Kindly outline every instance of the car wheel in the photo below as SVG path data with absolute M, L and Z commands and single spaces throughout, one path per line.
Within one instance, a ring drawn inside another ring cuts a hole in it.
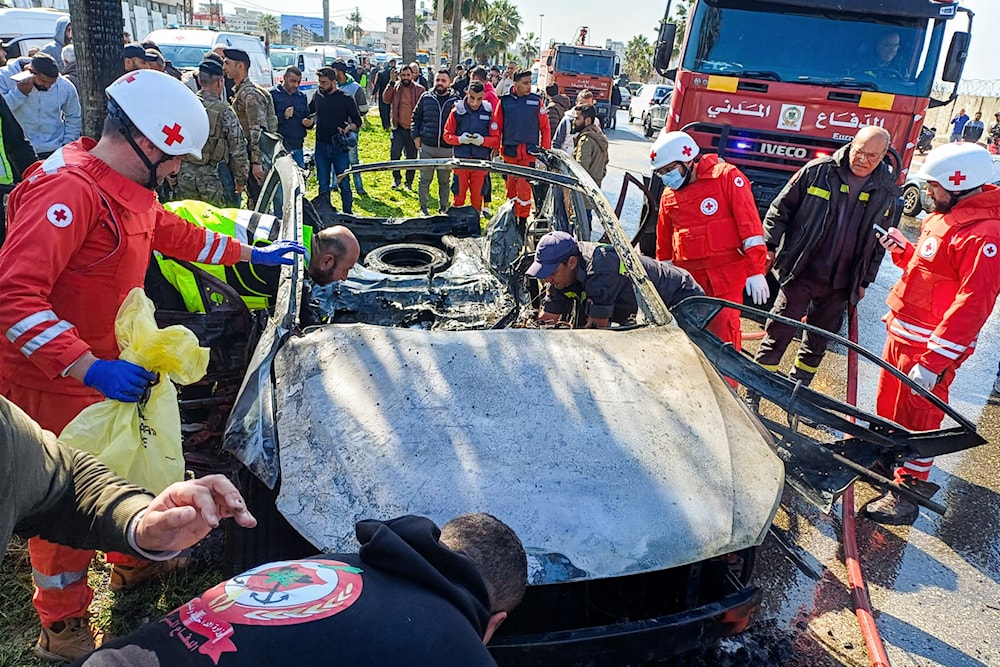
M 652 126 L 652 121 L 651 116 L 647 114 L 644 121 L 644 133 L 646 137 L 654 137 L 654 130 Z
M 907 186 L 903 193 L 903 214 L 912 217 L 917 215 L 921 210 L 921 202 L 920 191 L 918 187 L 914 185 Z
M 369 252 L 364 261 L 365 266 L 374 271 L 391 275 L 425 274 L 431 271 L 437 271 L 446 267 L 449 261 L 448 255 L 443 251 L 430 245 L 410 243 L 398 243 L 379 247 Z
M 247 508 L 257 520 L 257 526 L 252 529 L 243 528 L 232 521 L 225 522 L 225 545 L 224 566 L 229 576 L 238 574 L 264 563 L 309 557 L 320 551 L 297 532 L 279 512 L 275 503 L 279 489 L 271 490 L 248 469 L 237 462 L 238 467 L 234 480 L 245 501 Z

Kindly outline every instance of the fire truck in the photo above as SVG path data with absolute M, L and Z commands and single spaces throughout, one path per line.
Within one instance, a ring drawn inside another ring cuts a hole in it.
M 715 152 L 737 166 L 752 180 L 755 196 L 762 213 L 795 171 L 812 159 L 828 155 L 852 139 L 860 127 L 877 124 L 890 132 L 893 141 L 887 158 L 902 184 L 928 108 L 946 104 L 955 99 L 970 41 L 973 13 L 950 0 L 693 0 L 676 70 L 669 67 L 677 27 L 668 21 L 671 7 L 668 1 L 655 52 L 654 65 L 660 74 L 676 82 L 664 131 L 682 130 L 692 135 L 704 151 Z M 954 32 L 939 77 L 954 85 L 947 100 L 930 97 L 944 47 L 946 26 L 960 14 L 965 14 L 965 30 Z
M 620 71 L 620 63 L 617 55 L 614 51 L 585 44 L 588 28 L 584 27 L 579 30 L 575 44 L 556 44 L 541 53 L 537 88 L 542 91 L 553 82 L 558 84 L 560 93 L 565 95 L 575 102 L 576 94 L 585 89 L 589 89 L 595 96 L 597 114 L 601 121 L 602 127 L 609 127 L 616 109 L 612 109 L 611 100 L 611 89 Z

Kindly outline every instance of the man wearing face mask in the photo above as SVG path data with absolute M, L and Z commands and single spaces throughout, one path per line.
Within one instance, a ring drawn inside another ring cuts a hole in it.
M 1000 289 L 1000 219 L 1000 188 L 993 185 L 993 164 L 989 152 L 981 146 L 968 143 L 937 146 L 927 156 L 917 176 L 926 180 L 936 211 L 925 219 L 915 247 L 894 227 L 879 241 L 903 273 L 888 295 L 887 339 L 882 358 L 946 403 L 957 369 L 975 351 L 978 335 L 994 308 Z M 940 429 L 944 414 L 885 371 L 880 372 L 877 393 L 877 413 L 913 431 Z M 891 492 L 865 506 L 867 518 L 883 524 L 912 524 L 918 516 L 918 505 Z M 906 460 L 895 471 L 895 481 L 906 485 L 910 479 L 928 480 L 933 458 Z
M 82 130 L 82 114 L 77 90 L 69 80 L 61 76 L 59 65 L 48 54 L 40 53 L 29 60 L 16 59 L 0 70 L 0 92 L 39 157 L 44 158 L 60 147 L 79 138 Z
M 142 286 L 152 250 L 187 261 L 232 265 L 243 260 L 270 266 L 296 261 L 288 254 L 305 252 L 301 245 L 285 241 L 254 248 L 235 239 L 197 227 L 162 209 L 153 191 L 169 174 L 176 173 L 184 155 L 199 157 L 209 132 L 208 116 L 201 102 L 185 85 L 168 75 L 143 69 L 121 77 L 107 88 L 108 110 L 100 142 L 85 137 L 62 148 L 29 169 L 8 200 L 8 237 L 0 253 L 0 332 L 0 393 L 17 405 L 45 429 L 58 434 L 83 408 L 106 399 L 137 403 L 156 376 L 144 368 L 120 359 L 114 324 L 120 305 L 131 289 Z M 28 542 L 36 589 L 33 600 L 43 627 L 34 653 L 48 660 L 75 660 L 95 648 L 86 613 L 93 594 L 86 580 L 93 551 L 71 549 L 36 538 Z M 127 589 L 163 570 L 131 557 L 110 554 L 113 588 Z
M 748 179 L 738 168 L 721 160 L 714 154 L 699 156 L 699 148 L 692 138 L 684 132 L 675 131 L 661 134 L 652 147 L 651 163 L 654 174 L 661 179 L 665 187 L 661 199 L 657 229 L 657 260 L 670 260 L 689 271 L 709 296 L 741 303 L 744 288 L 756 304 L 764 304 L 770 296 L 765 275 L 766 250 L 762 226 Z M 740 349 L 742 339 L 738 311 L 726 307 L 715 317 L 709 327 L 720 339 Z
M 840 329 L 848 304 L 857 305 L 869 284 L 875 280 L 884 252 L 877 242 L 872 225 L 886 227 L 899 194 L 894 175 L 883 159 L 890 145 L 890 134 L 882 127 L 870 126 L 861 129 L 851 144 L 838 149 L 832 156 L 817 158 L 801 168 L 774 200 L 764 219 L 765 242 L 781 287 L 772 312 L 796 321 L 805 316 L 807 323 L 834 333 Z M 765 337 L 757 352 L 756 361 L 770 370 L 776 370 L 796 331 L 792 326 L 770 320 L 765 325 Z M 804 332 L 790 378 L 808 385 L 817 371 L 826 349 L 828 338 Z

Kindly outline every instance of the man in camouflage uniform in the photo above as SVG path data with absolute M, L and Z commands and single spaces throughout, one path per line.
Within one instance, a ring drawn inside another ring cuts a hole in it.
M 180 167 L 174 194 L 175 199 L 193 199 L 205 202 L 221 208 L 239 205 L 239 201 L 230 201 L 230 196 L 219 177 L 218 163 L 226 162 L 234 175 L 237 199 L 241 194 L 248 180 L 249 166 L 246 141 L 239 120 L 230 105 L 222 99 L 223 89 L 223 66 L 215 60 L 207 59 L 200 64 L 198 74 L 200 89 L 197 95 L 208 113 L 210 124 L 208 139 L 202 151 L 201 159 L 186 156 Z
M 263 160 L 259 146 L 260 135 L 264 131 L 275 132 L 277 128 L 277 121 L 271 96 L 268 91 L 257 85 L 248 78 L 250 59 L 245 50 L 233 48 L 223 50 L 225 58 L 223 66 L 225 75 L 232 80 L 234 85 L 231 103 L 247 140 L 250 163 L 250 176 L 247 182 L 248 208 L 252 207 L 260 191 L 265 175 Z

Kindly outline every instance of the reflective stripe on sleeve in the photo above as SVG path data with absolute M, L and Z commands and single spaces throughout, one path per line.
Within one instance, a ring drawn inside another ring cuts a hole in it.
M 927 346 L 929 351 L 937 353 L 949 359 L 954 360 L 959 359 L 960 355 L 959 353 L 953 351 L 943 347 L 931 341 Z
M 32 568 L 32 575 L 34 582 L 39 589 L 56 590 L 64 589 L 73 584 L 85 578 L 87 574 L 87 570 L 75 572 L 64 572 L 54 575 L 45 575 Z
M 228 245 L 229 237 L 224 235 L 218 234 L 218 245 L 215 252 L 212 256 L 208 263 L 213 264 L 219 264 Z
M 196 260 L 199 263 L 204 263 L 209 256 L 214 243 L 214 233 L 206 228 L 205 232 L 206 240 L 205 245 L 199 254 Z
M 765 245 L 765 238 L 761 235 L 756 235 L 758 236 L 749 237 L 743 240 L 743 248 L 746 249 L 762 245 Z
M 6 333 L 8 340 L 13 343 L 18 338 L 34 327 L 44 322 L 59 319 L 53 311 L 49 310 L 44 310 L 35 313 L 24 318 L 9 328 Z
M 960 353 L 964 352 L 968 349 L 967 347 L 940 337 L 935 335 L 931 335 L 930 338 L 931 343 L 951 350 Z
M 64 320 L 61 320 L 27 342 L 21 349 L 22 353 L 29 357 L 41 347 L 54 339 L 61 334 L 74 327 L 72 324 Z
M 889 326 L 890 332 L 903 338 L 909 340 L 924 344 L 928 342 L 929 338 L 916 333 L 911 332 L 897 325 L 896 320 Z

